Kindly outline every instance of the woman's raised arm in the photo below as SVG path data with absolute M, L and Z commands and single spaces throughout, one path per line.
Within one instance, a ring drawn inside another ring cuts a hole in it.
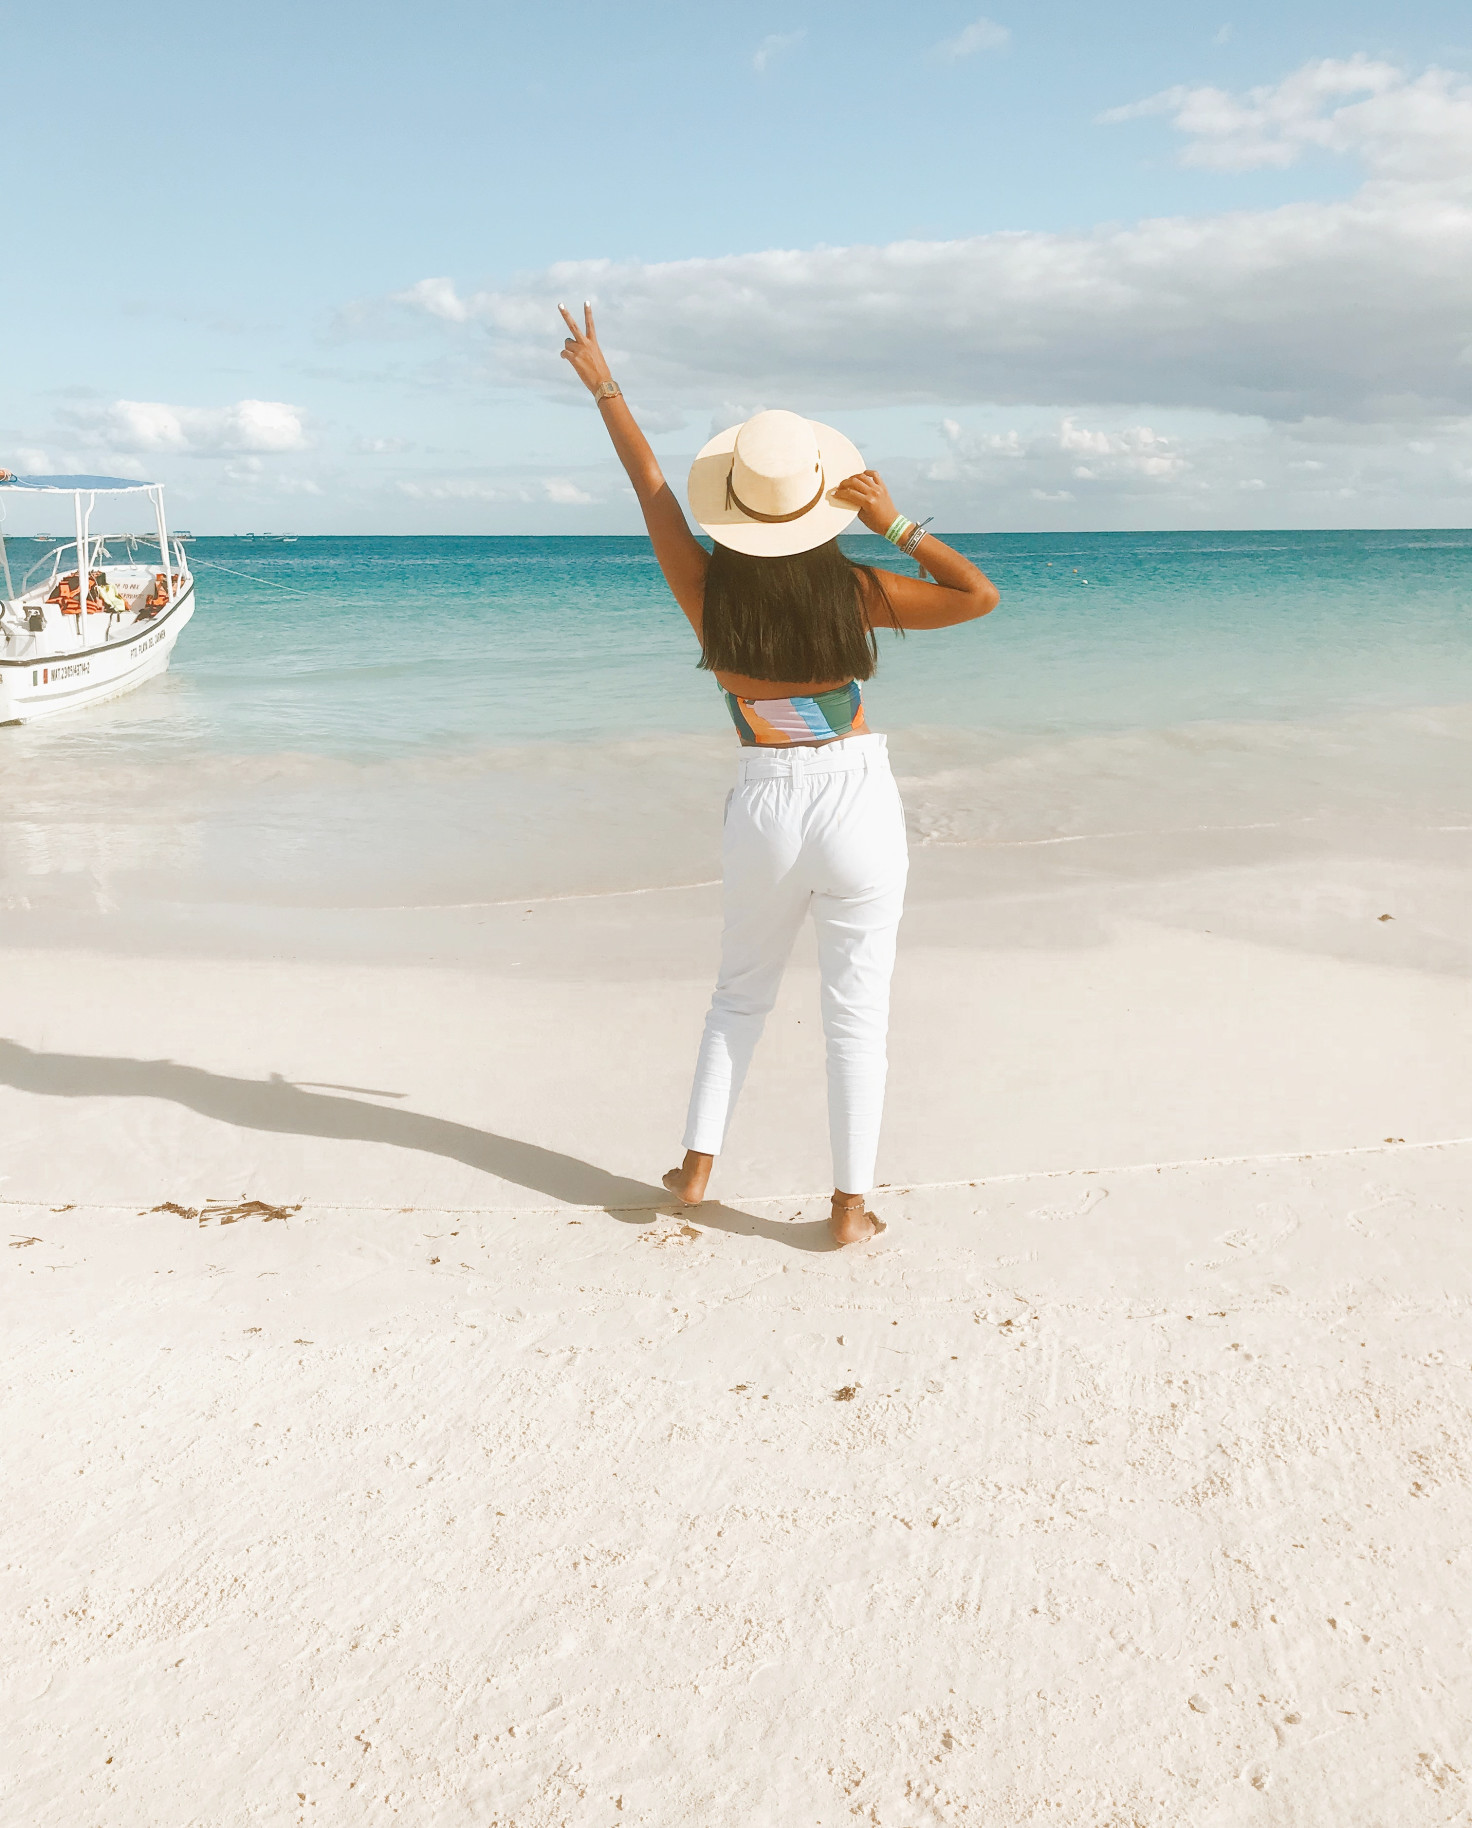
M 886 571 L 882 574 L 886 602 L 871 605 L 870 621 L 877 626 L 888 626 L 892 621 L 905 629 L 921 630 L 952 626 L 987 615 L 1000 601 L 996 587 L 976 565 L 938 539 L 926 534 L 912 553 L 935 582 Z M 862 525 L 883 537 L 899 517 L 888 489 L 876 472 L 867 470 L 849 478 L 832 491 L 834 499 L 858 508 Z
M 561 353 L 595 397 L 616 452 L 636 493 L 658 563 L 669 587 L 698 635 L 701 631 L 705 581 L 708 556 L 690 530 L 681 505 L 665 478 L 648 442 L 611 374 L 598 342 L 591 306 L 585 304 L 585 326 L 581 331 L 564 306 L 557 307 L 570 332 Z

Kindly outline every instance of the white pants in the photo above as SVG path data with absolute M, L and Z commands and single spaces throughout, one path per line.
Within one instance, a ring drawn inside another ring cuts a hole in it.
M 728 799 L 723 844 L 724 930 L 719 974 L 699 1052 L 684 1142 L 686 1150 L 720 1154 L 730 1118 L 799 926 L 810 910 L 817 926 L 834 1182 L 842 1192 L 867 1193 L 873 1182 L 887 1068 L 886 1044 L 890 985 L 908 866 L 904 816 L 882 735 L 866 734 L 819 746 L 743 751 L 736 786 Z

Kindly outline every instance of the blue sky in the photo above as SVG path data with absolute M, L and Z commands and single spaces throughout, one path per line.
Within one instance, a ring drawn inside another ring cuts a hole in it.
M 1190 5 L 869 6 L 286 7 L 50 6 L 6 21 L 8 281 L 3 296 L 0 464 L 94 467 L 163 477 L 195 531 L 622 531 L 638 524 L 592 413 L 556 362 L 555 298 L 593 294 L 631 399 L 648 413 L 673 472 L 716 425 L 761 405 L 786 404 L 841 423 L 919 508 L 952 527 L 1464 523 L 1472 472 L 1472 18 L 1464 5 Z M 68 73 L 80 68 L 76 127 L 65 125 Z

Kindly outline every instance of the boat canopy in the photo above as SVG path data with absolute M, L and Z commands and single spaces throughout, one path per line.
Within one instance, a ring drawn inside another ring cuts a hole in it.
M 100 494 L 146 493 L 155 510 L 160 559 L 165 574 L 171 573 L 172 562 L 163 501 L 163 485 L 153 482 L 88 474 L 18 476 L 0 468 L 0 499 L 6 492 L 71 495 L 74 504 L 75 526 L 75 547 L 78 574 L 88 572 L 102 546 L 102 537 L 90 534 L 90 522 Z M 3 533 L 0 527 L 0 572 L 7 602 L 16 595 Z M 6 517 L 0 506 L 0 524 Z
M 39 492 L 73 493 L 79 490 L 91 492 L 118 492 L 141 491 L 156 488 L 157 484 L 143 481 L 85 474 L 72 475 L 20 476 L 0 472 L 0 488 Z

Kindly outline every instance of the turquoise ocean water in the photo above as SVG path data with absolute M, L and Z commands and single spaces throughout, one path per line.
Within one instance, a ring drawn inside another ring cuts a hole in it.
M 706 813 L 728 775 L 734 739 L 718 692 L 642 538 L 320 538 L 195 540 L 198 608 L 167 677 L 108 707 L 0 734 L 12 787 L 0 866 L 12 901 L 52 879 L 94 880 L 105 898 L 146 882 L 150 894 L 416 902 L 634 886 L 712 868 Z M 1002 606 L 978 625 L 882 641 L 879 673 L 866 690 L 871 725 L 890 733 L 918 840 L 980 841 L 1117 817 L 1132 782 L 1159 800 L 1176 756 L 1190 753 L 1201 793 L 1262 792 L 1313 754 L 1325 789 L 1349 719 L 1391 772 L 1432 709 L 1472 705 L 1472 531 L 975 536 L 955 539 L 999 584 Z M 855 557 L 905 567 L 881 540 L 846 540 Z M 1334 791 L 1356 792 L 1353 769 Z
M 726 717 L 713 683 L 694 669 L 695 645 L 641 538 L 302 539 L 287 543 L 218 538 L 193 543 L 201 609 L 176 658 L 166 734 L 223 751 L 303 750 L 358 759 L 429 749 L 724 729 Z M 954 542 L 990 574 L 1004 595 L 1000 610 L 981 625 L 888 641 L 869 696 L 878 726 L 1042 730 L 1114 729 L 1225 718 L 1293 718 L 1353 708 L 1472 699 L 1472 532 L 982 536 Z M 855 558 L 903 566 L 882 540 L 845 541 Z

